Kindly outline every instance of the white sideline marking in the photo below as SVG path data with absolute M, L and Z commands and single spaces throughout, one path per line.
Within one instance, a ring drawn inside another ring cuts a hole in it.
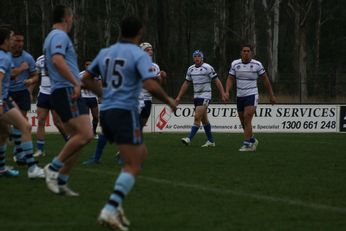
M 240 197 L 250 198 L 262 201 L 278 203 L 284 204 L 304 207 L 318 210 L 322 210 L 341 213 L 346 213 L 346 208 L 342 207 L 338 207 L 321 204 L 290 199 L 263 195 L 254 193 L 249 193 L 233 190 L 217 188 L 217 189 L 195 184 L 190 184 L 182 182 L 176 182 L 168 180 L 151 177 L 144 176 L 140 176 L 137 178 L 149 181 L 154 183 L 170 185 L 176 187 L 180 187 L 202 191 L 206 192 L 210 192 L 218 194 L 228 194 Z M 74 168 L 77 170 L 88 172 L 97 173 L 101 173 L 115 176 L 115 172 L 95 170 L 96 169 L 88 169 Z

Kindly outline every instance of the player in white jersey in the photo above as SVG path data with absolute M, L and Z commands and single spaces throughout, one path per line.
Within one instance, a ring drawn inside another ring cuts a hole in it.
M 81 97 L 85 102 L 88 108 L 91 112 L 92 116 L 92 122 L 94 138 L 97 139 L 98 139 L 98 135 L 96 131 L 98 125 L 99 119 L 99 114 L 98 101 L 97 97 L 92 91 L 82 88 L 81 91 Z M 86 68 L 91 64 L 91 60 L 88 60 L 88 59 L 84 61 L 84 67 Z M 100 87 L 102 86 L 101 79 L 100 77 L 94 77 L 99 81 L 97 81 Z M 82 77 L 85 71 L 81 71 L 83 72 L 80 72 L 80 77 Z
M 143 88 L 142 89 L 139 100 L 140 104 L 140 113 L 141 125 L 143 128 L 146 124 L 150 115 L 152 104 L 152 97 L 151 93 L 147 90 Z M 160 84 L 162 86 L 165 84 L 167 75 L 165 71 L 160 70 L 160 68 L 157 64 L 153 62 L 153 66 L 154 72 L 155 72 L 157 77 L 156 78 L 157 80 Z M 140 44 L 140 48 L 144 51 L 145 51 L 152 59 L 154 54 L 153 52 L 153 48 L 151 44 L 147 42 L 144 42 Z
M 178 95 L 175 100 L 179 103 L 182 97 L 187 90 L 191 82 L 193 83 L 195 112 L 194 121 L 189 136 L 181 139 L 181 140 L 185 145 L 189 145 L 192 139 L 199 129 L 202 122 L 208 141 L 201 147 L 214 147 L 215 143 L 211 131 L 211 126 L 208 117 L 207 109 L 212 95 L 211 82 L 214 81 L 221 95 L 222 100 L 225 102 L 226 98 L 222 84 L 212 66 L 208 64 L 203 62 L 203 53 L 199 50 L 194 51 L 192 56 L 195 64 L 188 68 L 185 81 L 181 87 Z
M 54 125 L 58 128 L 59 132 L 61 133 L 65 140 L 67 140 L 67 136 L 64 131 L 62 122 L 58 114 L 54 111 L 52 107 L 51 96 L 51 84 L 50 79 L 47 73 L 45 65 L 45 58 L 42 54 L 36 61 L 36 70 L 41 78 L 41 83 L 39 89 L 39 93 L 37 99 L 37 116 L 38 120 L 37 135 L 36 133 L 37 139 L 37 150 L 34 155 L 35 157 L 44 156 L 45 154 L 44 150 L 45 140 L 45 127 L 46 121 L 50 110 L 52 115 Z
M 274 104 L 276 101 L 269 79 L 262 65 L 259 61 L 252 59 L 252 52 L 251 45 L 243 45 L 241 48 L 241 59 L 234 60 L 231 65 L 226 83 L 226 96 L 229 100 L 229 93 L 232 88 L 234 79 L 236 80 L 237 96 L 237 106 L 238 116 L 242 125 L 244 132 L 244 140 L 243 145 L 238 151 L 255 151 L 258 144 L 258 140 L 253 136 L 252 127 L 252 120 L 256 110 L 256 106 L 258 105 L 258 96 L 257 79 L 259 78 L 264 81 L 264 85 L 268 91 L 269 95 L 270 103 Z

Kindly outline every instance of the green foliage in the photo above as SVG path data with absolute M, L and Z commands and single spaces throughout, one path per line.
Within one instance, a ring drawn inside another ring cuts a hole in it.
M 197 48 L 203 50 L 206 56 L 206 61 L 212 65 L 220 75 L 223 80 L 227 75 L 231 61 L 239 57 L 239 46 L 242 42 L 250 40 L 249 36 L 243 33 L 246 28 L 254 26 L 256 35 L 256 58 L 262 62 L 268 71 L 268 62 L 267 25 L 266 13 L 261 1 L 223 0 L 208 1 L 204 0 L 195 1 L 175 0 L 141 0 L 121 1 L 99 0 L 63 0 L 59 1 L 35 0 L 14 0 L 12 1 L 3 1 L 0 10 L 1 22 L 10 23 L 18 30 L 27 33 L 26 39 L 29 51 L 35 58 L 42 54 L 42 43 L 51 26 L 49 22 L 52 7 L 56 4 L 61 3 L 67 4 L 73 7 L 76 15 L 74 29 L 71 33 L 71 38 L 76 40 L 76 48 L 80 65 L 85 58 L 94 58 L 100 49 L 106 46 L 105 25 L 107 20 L 110 20 L 110 43 L 117 41 L 119 34 L 118 23 L 124 15 L 135 14 L 141 17 L 146 26 L 146 33 L 144 40 L 148 41 L 154 45 L 156 62 L 172 76 L 184 76 L 187 68 L 192 62 L 190 53 Z M 328 0 L 321 1 L 321 30 L 320 37 L 316 37 L 316 29 L 318 1 L 307 0 L 312 3 L 312 9 L 306 20 L 307 26 L 307 54 L 306 62 L 308 74 L 309 96 L 319 96 L 319 87 L 314 85 L 321 80 L 326 81 L 329 87 L 322 90 L 325 97 L 334 102 L 343 102 L 346 84 L 337 77 L 340 73 L 345 73 L 346 62 L 345 51 L 346 25 L 344 17 L 346 6 L 346 1 Z M 278 61 L 278 90 L 282 89 L 298 95 L 301 82 L 297 59 L 299 55 L 294 41 L 300 36 L 294 33 L 295 24 L 293 15 L 289 5 L 290 1 L 281 1 L 280 10 Z M 219 13 L 215 11 L 217 4 L 225 1 L 226 19 L 221 29 L 224 33 L 222 50 L 215 46 L 217 35 L 216 31 Z M 250 2 L 254 3 L 254 25 L 250 25 L 246 20 Z M 29 4 L 28 16 L 25 12 L 25 1 Z M 179 79 L 172 79 L 172 83 L 179 83 Z M 317 48 L 316 39 L 320 39 L 320 44 Z M 107 1 L 111 10 L 107 13 Z M 178 84 L 170 88 L 178 89 Z M 318 47 L 321 54 L 317 57 Z M 28 28 L 24 28 L 28 19 Z M 42 20 L 45 14 L 46 20 Z M 274 2 L 268 1 L 269 5 Z M 174 90 L 173 95 L 178 93 Z

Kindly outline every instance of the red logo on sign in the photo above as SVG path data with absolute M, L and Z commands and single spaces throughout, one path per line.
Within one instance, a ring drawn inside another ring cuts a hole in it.
M 157 125 L 155 126 L 161 130 L 166 126 L 171 116 L 169 110 L 168 112 L 165 106 L 159 115 L 159 117 L 156 124 Z

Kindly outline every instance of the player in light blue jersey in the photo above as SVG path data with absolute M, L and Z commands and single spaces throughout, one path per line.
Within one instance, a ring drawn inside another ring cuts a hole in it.
M 56 5 L 53 11 L 53 26 L 52 30 L 47 36 L 44 43 L 44 49 L 45 61 L 47 66 L 48 74 L 51 80 L 51 93 L 53 109 L 57 112 L 63 122 L 66 133 L 70 135 L 70 139 L 66 143 L 58 155 L 45 168 L 47 186 L 50 191 L 56 194 L 71 196 L 78 196 L 79 194 L 71 190 L 67 185 L 71 169 L 76 161 L 83 146 L 90 142 L 93 137 L 90 119 L 87 108 L 84 101 L 80 97 L 81 90 L 77 60 L 73 45 L 67 34 L 71 29 L 73 24 L 73 16 L 72 9 L 63 5 Z
M 151 112 L 152 102 L 152 97 L 149 91 L 148 91 L 143 87 L 138 100 L 139 102 L 138 110 L 139 109 L 141 129 L 145 126 L 147 122 Z M 102 134 L 100 134 L 94 154 L 87 160 L 82 163 L 86 165 L 97 163 L 101 163 L 99 161 L 102 155 L 104 147 L 107 143 L 106 137 Z M 166 83 L 166 79 L 167 75 L 165 71 L 161 70 L 156 63 L 152 63 L 153 70 L 156 74 L 156 79 L 162 87 Z M 154 54 L 152 45 L 147 42 L 144 42 L 139 45 L 143 51 L 145 51 L 152 59 Z M 116 156 L 118 163 L 122 164 L 123 162 L 120 157 L 120 153 L 117 151 Z
M 19 140 L 15 140 L 17 148 L 17 152 L 22 155 L 28 166 L 28 178 L 44 178 L 44 172 L 42 168 L 38 167 L 33 156 L 33 148 L 31 136 L 31 126 L 22 114 L 19 109 L 9 96 L 8 92 L 9 88 L 12 63 L 11 57 L 8 52 L 10 48 L 12 39 L 11 32 L 8 28 L 0 26 L 0 174 L 8 176 L 16 176 L 19 174 L 17 170 L 6 169 L 5 164 L 6 140 L 9 134 L 8 131 L 10 125 L 13 125 L 22 134 L 19 138 Z
M 114 229 L 127 230 L 129 223 L 124 214 L 121 206 L 124 198 L 130 192 L 133 187 L 135 182 L 135 178 L 141 170 L 141 166 L 147 155 L 147 150 L 145 146 L 142 142 L 142 132 L 140 126 L 138 108 L 138 99 L 142 86 L 142 81 L 145 88 L 150 91 L 153 95 L 170 106 L 174 112 L 176 108 L 175 101 L 166 94 L 160 86 L 154 79 L 156 75 L 152 66 L 151 60 L 147 54 L 138 47 L 138 45 L 143 34 L 143 26 L 140 20 L 132 16 L 123 19 L 120 24 L 121 37 L 117 43 L 106 49 L 102 49 L 87 70 L 82 79 L 84 86 L 94 91 L 98 95 L 103 97 L 103 102 L 100 108 L 100 120 L 103 131 L 109 141 L 116 143 L 120 151 L 124 164 L 123 168 L 114 185 L 114 190 L 107 203 L 102 210 L 98 218 L 98 222 L 109 226 Z M 101 75 L 103 84 L 103 88 L 97 88 L 93 76 Z
M 9 95 L 16 103 L 25 117 L 26 117 L 27 113 L 31 107 L 31 102 L 33 86 L 33 83 L 37 82 L 38 78 L 38 75 L 36 71 L 34 58 L 28 52 L 24 50 L 24 35 L 16 31 L 15 38 L 15 44 L 11 50 L 12 56 L 13 67 L 9 91 Z
M 223 86 L 212 66 L 208 64 L 203 61 L 204 55 L 200 50 L 195 50 L 192 55 L 194 61 L 194 65 L 190 66 L 187 71 L 186 78 L 182 86 L 181 87 L 176 100 L 179 103 L 181 99 L 187 90 L 192 81 L 194 92 L 194 99 L 195 111 L 194 122 L 189 133 L 188 137 L 183 138 L 181 139 L 182 143 L 186 145 L 190 145 L 192 139 L 198 131 L 202 122 L 205 133 L 206 133 L 207 139 L 206 143 L 200 147 L 214 147 L 215 143 L 211 131 L 211 126 L 208 117 L 207 109 L 212 95 L 211 85 L 212 81 L 214 81 L 220 93 L 222 100 L 224 101 L 226 100 Z
M 238 115 L 244 131 L 244 139 L 243 144 L 239 151 L 255 151 L 259 141 L 253 136 L 252 127 L 252 120 L 258 104 L 258 96 L 257 79 L 260 79 L 264 81 L 264 85 L 268 91 L 270 103 L 274 104 L 276 101 L 269 79 L 262 65 L 259 61 L 252 59 L 252 50 L 251 45 L 246 44 L 241 47 L 241 59 L 234 60 L 231 65 L 226 83 L 226 96 L 229 100 L 229 93 L 232 88 L 234 79 L 236 80 L 237 96 L 237 107 Z
M 25 117 L 27 116 L 27 112 L 30 110 L 31 106 L 32 93 L 33 87 L 33 83 L 38 82 L 38 76 L 36 72 L 34 59 L 28 52 L 24 50 L 24 36 L 21 32 L 16 32 L 14 36 L 14 41 L 13 46 L 11 46 L 12 65 L 11 78 L 9 90 L 9 95 L 19 108 L 24 116 Z M 21 133 L 18 129 L 12 128 L 11 133 L 11 137 L 14 141 L 18 143 L 21 135 Z M 17 164 L 25 163 L 25 162 L 17 151 L 16 145 L 13 151 Z

